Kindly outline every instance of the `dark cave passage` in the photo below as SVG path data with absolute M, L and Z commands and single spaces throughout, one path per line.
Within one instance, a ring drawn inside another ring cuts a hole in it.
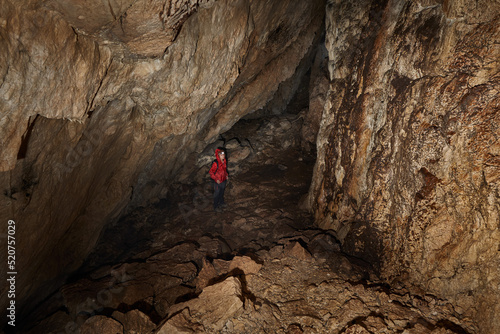
M 284 115 L 242 120 L 221 136 L 219 141 L 208 146 L 206 151 L 213 153 L 213 145 L 226 145 L 230 178 L 225 197 L 228 207 L 222 212 L 214 212 L 212 182 L 208 176 L 209 166 L 204 166 L 190 175 L 187 182 L 179 182 L 172 185 L 167 197 L 150 206 L 138 208 L 106 228 L 103 232 L 95 248 L 79 270 L 73 274 L 59 291 L 50 297 L 29 316 L 33 320 L 40 320 L 63 309 L 61 299 L 74 297 L 81 301 L 87 300 L 85 296 L 65 296 L 67 291 L 83 283 L 90 298 L 103 284 L 93 280 L 98 272 L 108 275 L 117 268 L 142 263 L 149 263 L 150 259 L 170 252 L 174 253 L 167 261 L 174 266 L 187 266 L 185 276 L 178 282 L 169 287 L 169 303 L 195 298 L 197 294 L 197 281 L 206 261 L 227 260 L 243 256 L 258 260 L 258 252 L 268 251 L 286 239 L 296 239 L 304 245 L 301 231 L 314 231 L 312 215 L 302 206 L 309 189 L 315 158 L 315 152 L 303 148 L 298 133 L 303 122 L 299 115 L 285 114 Z M 142 300 L 135 300 L 132 304 L 121 303 L 113 307 L 97 303 L 92 310 L 80 311 L 79 320 L 83 323 L 89 316 L 102 315 L 111 316 L 114 309 L 124 312 L 139 309 L 154 321 L 166 317 L 157 309 L 167 307 L 152 304 Z M 193 247 L 197 250 L 192 254 L 176 254 L 176 248 Z M 150 283 L 155 286 L 158 272 L 152 269 Z M 34 326 L 34 332 L 44 327 Z M 337 247 L 332 235 L 330 242 Z M 149 293 L 147 289 L 137 294 Z M 203 158 L 203 153 L 196 159 Z M 169 268 L 163 275 L 173 269 Z
M 301 127 L 301 119 L 296 115 L 289 115 L 247 120 L 241 120 L 229 131 L 221 135 L 221 140 L 207 147 L 209 158 L 215 144 L 220 146 L 227 142 L 228 168 L 230 175 L 225 197 L 228 208 L 221 213 L 213 212 L 213 186 L 208 174 L 209 165 L 204 166 L 190 176 L 186 182 L 179 182 L 172 185 L 167 197 L 148 207 L 140 207 L 107 228 L 103 233 L 95 249 L 74 277 L 79 276 L 104 265 L 111 265 L 128 260 L 142 253 L 149 254 L 160 251 L 155 245 L 162 244 L 165 248 L 189 240 L 195 240 L 205 235 L 211 235 L 224 241 L 230 248 L 233 255 L 253 247 L 255 251 L 273 244 L 285 230 L 310 228 L 314 224 L 311 215 L 303 208 L 298 208 L 308 192 L 315 160 L 315 152 L 302 149 L 298 131 Z M 248 154 L 241 156 L 242 149 L 248 149 Z

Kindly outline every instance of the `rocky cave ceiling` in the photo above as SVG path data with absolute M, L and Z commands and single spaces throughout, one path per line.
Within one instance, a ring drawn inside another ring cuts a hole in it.
M 93 247 L 104 225 L 116 219 L 129 209 L 165 196 L 169 184 L 190 155 L 201 150 L 246 114 L 264 107 L 278 91 L 283 105 L 290 100 L 298 83 L 314 58 L 317 44 L 321 37 L 324 12 L 324 1 L 299 2 L 275 1 L 102 1 L 2 1 L 0 9 L 1 25 L 0 72 L 2 151 L 0 163 L 2 192 L 1 217 L 13 217 L 24 224 L 16 232 L 19 271 L 24 273 L 18 280 L 18 298 L 20 302 L 31 296 L 34 303 L 63 282 L 67 275 L 77 269 Z
M 311 73 L 309 95 L 323 97 L 310 100 L 311 121 L 320 132 L 308 135 L 317 150 L 317 160 L 307 203 L 319 227 L 334 230 L 347 253 L 371 261 L 388 284 L 402 284 L 451 301 L 462 318 L 473 318 L 481 334 L 499 331 L 500 295 L 500 151 L 499 132 L 500 6 L 498 1 L 444 0 L 277 1 L 263 0 L 173 1 L 159 0 L 18 1 L 0 0 L 0 130 L 1 134 L 0 183 L 2 190 L 0 217 L 18 221 L 17 237 L 18 300 L 36 303 L 63 283 L 91 252 L 103 227 L 136 207 L 164 197 L 183 165 L 246 115 L 272 105 L 275 110 L 283 110 L 292 99 L 306 72 Z M 315 68 L 320 67 L 323 39 L 327 51 L 329 80 L 320 79 Z M 5 264 L 6 252 L 0 253 L 0 261 Z M 2 222 L 0 232 L 5 235 L 7 226 Z M 7 301 L 3 286 L 1 304 Z

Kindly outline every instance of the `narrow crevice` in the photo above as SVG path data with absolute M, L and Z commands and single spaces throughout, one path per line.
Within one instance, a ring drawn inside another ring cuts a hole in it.
M 39 115 L 37 113 L 37 116 L 36 114 L 31 122 L 31 116 L 29 119 L 27 128 L 24 134 L 22 135 L 21 144 L 19 148 L 17 156 L 17 160 L 20 160 L 25 158 L 28 151 L 28 147 L 29 143 L 35 124 L 36 121 Z

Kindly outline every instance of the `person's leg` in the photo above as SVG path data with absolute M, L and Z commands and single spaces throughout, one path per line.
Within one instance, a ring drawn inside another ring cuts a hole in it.
M 227 182 L 228 181 L 225 181 L 220 184 L 221 187 L 220 192 L 220 200 L 219 205 L 223 207 L 227 206 L 224 200 L 224 195 Z
M 221 207 L 224 203 L 224 192 L 226 183 L 225 181 L 219 184 L 218 185 L 215 181 L 214 184 L 214 210 L 215 210 Z
M 216 184 L 218 183 L 214 181 L 214 202 L 213 207 L 215 211 L 217 209 L 219 205 L 220 191 L 220 184 Z

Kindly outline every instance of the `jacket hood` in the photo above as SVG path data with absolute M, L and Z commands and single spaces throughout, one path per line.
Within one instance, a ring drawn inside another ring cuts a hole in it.
M 223 150 L 218 148 L 218 149 L 215 150 L 215 154 L 216 158 L 219 163 L 223 163 L 222 162 L 219 156 L 219 153 L 225 151 Z

